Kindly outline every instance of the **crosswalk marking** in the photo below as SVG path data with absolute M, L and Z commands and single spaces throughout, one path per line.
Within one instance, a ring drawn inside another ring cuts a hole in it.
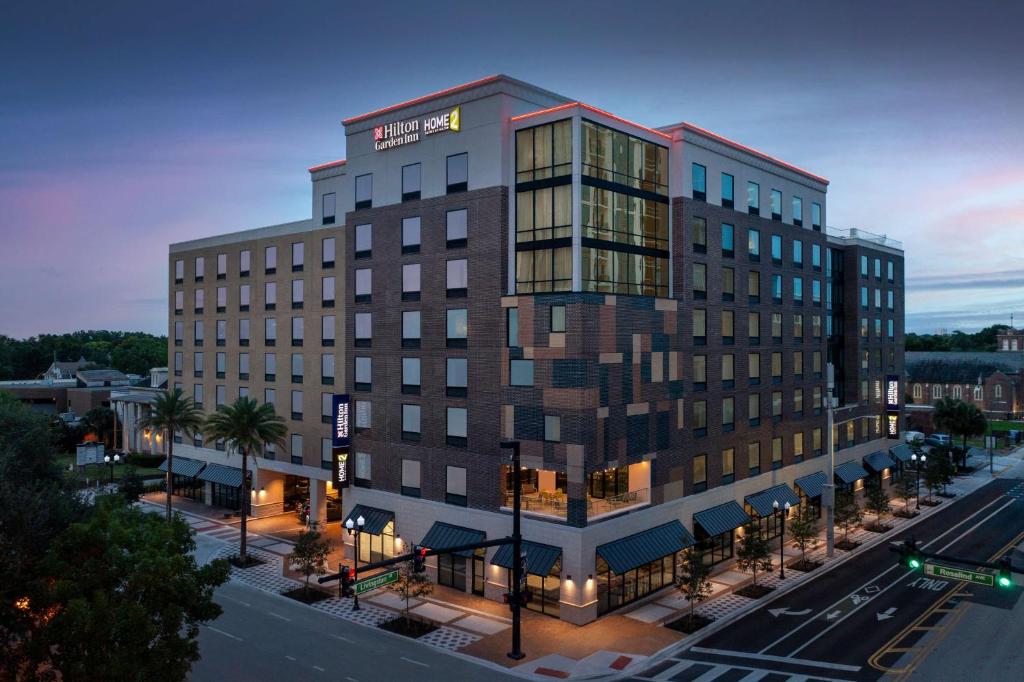
M 651 669 L 653 676 L 648 676 L 648 672 L 640 672 L 634 679 L 674 682 L 757 682 L 761 680 L 773 682 L 848 682 L 848 680 L 821 676 L 812 676 L 763 668 L 685 659 L 669 659 L 676 663 L 666 668 L 663 664 Z

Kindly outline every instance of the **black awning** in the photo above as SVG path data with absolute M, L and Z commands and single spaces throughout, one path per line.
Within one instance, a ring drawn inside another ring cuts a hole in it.
M 394 518 L 393 512 L 359 504 L 356 504 L 344 520 L 346 524 L 348 520 L 352 520 L 354 527 L 358 518 L 362 516 L 364 520 L 363 532 L 375 535 L 381 534 L 384 529 Z
M 199 476 L 200 480 L 208 481 L 212 483 L 223 485 L 230 487 L 241 487 L 242 483 L 242 473 L 241 469 L 210 463 Z
M 173 458 L 172 474 L 188 477 L 195 477 L 202 470 L 206 463 L 200 460 L 196 460 L 177 456 Z M 162 471 L 167 471 L 167 460 L 166 459 L 157 467 Z
M 775 512 L 774 504 L 777 500 L 781 510 L 787 501 L 792 507 L 800 504 L 800 499 L 788 485 L 780 484 L 763 491 L 745 497 L 745 502 L 761 517 L 769 516 Z
M 852 460 L 835 467 L 834 471 L 835 477 L 845 484 L 851 484 L 868 476 L 868 472 L 863 468 L 859 462 Z
M 553 566 L 560 558 L 562 552 L 560 548 L 544 544 L 522 540 L 522 548 L 527 557 L 526 571 L 530 574 L 544 576 L 549 575 Z M 490 562 L 494 565 L 509 569 L 513 569 L 513 544 L 501 545 Z
M 885 469 L 895 466 L 896 462 L 884 451 L 878 451 L 868 455 L 863 458 L 864 463 L 872 470 L 877 473 L 881 473 Z
M 904 443 L 891 448 L 889 451 L 892 456 L 897 460 L 901 462 L 906 462 L 910 461 L 913 453 L 912 447 L 908 444 Z
M 433 550 L 443 550 L 447 548 L 484 541 L 487 536 L 484 532 L 438 521 L 434 523 L 426 535 L 419 544 Z M 473 550 L 459 551 L 455 554 L 465 557 L 473 556 Z
M 814 498 L 822 495 L 824 487 L 827 482 L 827 475 L 823 472 L 819 471 L 809 475 L 796 479 L 794 484 L 809 498 Z
M 706 510 L 695 513 L 693 518 L 695 526 L 699 525 L 710 538 L 740 527 L 749 521 L 750 517 L 736 501 L 730 501 Z
M 604 559 L 614 573 L 620 574 L 677 552 L 695 544 L 695 540 L 679 521 L 672 521 L 661 525 L 597 547 L 596 553 Z

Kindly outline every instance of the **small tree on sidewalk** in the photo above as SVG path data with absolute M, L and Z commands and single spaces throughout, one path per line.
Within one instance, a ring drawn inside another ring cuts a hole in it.
M 863 512 L 858 505 L 856 500 L 855 495 L 852 491 L 840 491 L 836 490 L 836 504 L 834 514 L 835 524 L 844 531 L 843 543 L 848 547 L 850 543 L 848 536 L 850 530 L 860 522 L 863 516 Z
M 433 585 L 425 573 L 415 573 L 411 562 L 400 563 L 398 580 L 385 586 L 386 590 L 399 596 L 405 603 L 405 607 L 402 613 L 403 619 L 408 620 L 411 599 L 429 595 L 433 590 Z
M 891 507 L 890 502 L 890 497 L 882 485 L 880 478 L 874 476 L 869 478 L 866 487 L 866 510 L 875 515 L 876 521 L 872 528 L 879 530 L 884 530 L 881 521 L 883 515 L 889 513 Z
M 762 535 L 757 519 L 752 519 L 743 526 L 744 532 L 737 551 L 737 566 L 744 571 L 751 571 L 753 575 L 753 585 L 757 587 L 757 577 L 758 571 L 771 571 L 770 548 L 768 542 Z
M 924 476 L 925 484 L 928 490 L 928 501 L 931 502 L 932 496 L 937 489 L 945 490 L 945 486 L 952 480 L 952 464 L 948 457 L 945 453 L 941 452 L 928 458 L 927 465 L 924 470 Z
M 695 547 L 689 547 L 682 554 L 675 585 L 689 602 L 689 624 L 692 629 L 696 605 L 707 600 L 712 595 L 712 587 L 710 579 L 710 568 L 703 562 L 703 553 Z
M 310 576 L 314 574 L 319 576 L 324 575 L 326 562 L 330 551 L 330 543 L 316 530 L 309 530 L 301 533 L 298 538 L 292 554 L 292 561 L 297 565 L 299 572 L 305 577 L 304 595 L 308 596 Z
M 801 551 L 801 568 L 808 569 L 808 561 L 806 555 L 807 550 L 816 548 L 819 540 L 818 533 L 818 519 L 815 510 L 808 503 L 798 506 L 797 511 L 789 525 L 792 544 Z
M 908 518 L 913 517 L 917 512 L 910 512 L 909 503 L 910 498 L 915 496 L 915 492 L 916 480 L 911 478 L 907 472 L 904 472 L 902 476 L 897 481 L 895 487 L 897 497 L 903 502 L 904 509 L 902 513 L 897 512 L 897 515 L 902 515 Z

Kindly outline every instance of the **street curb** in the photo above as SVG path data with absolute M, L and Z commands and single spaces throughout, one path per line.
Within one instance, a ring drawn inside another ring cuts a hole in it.
M 674 644 L 669 645 L 640 661 L 631 664 L 614 676 L 606 675 L 571 678 L 582 680 L 596 680 L 605 679 L 614 680 L 634 674 L 638 668 L 654 664 L 667 657 L 669 650 L 679 646 L 680 642 L 685 644 L 678 652 L 683 652 L 698 644 L 704 639 L 718 632 L 735 621 L 751 612 L 767 605 L 810 581 L 824 575 L 852 558 L 886 541 L 892 542 L 888 531 L 848 552 L 824 566 L 804 575 L 814 577 L 798 581 L 795 581 L 774 590 L 769 598 L 763 601 L 759 599 L 736 610 L 736 611 Z M 933 507 L 933 513 L 919 515 L 899 528 L 901 532 L 923 521 L 938 512 L 939 507 Z M 953 505 L 987 486 L 998 479 L 993 478 L 967 494 L 960 495 L 949 501 L 948 505 Z

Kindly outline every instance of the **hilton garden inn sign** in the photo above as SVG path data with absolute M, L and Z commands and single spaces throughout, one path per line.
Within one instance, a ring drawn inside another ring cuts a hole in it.
M 430 115 L 422 119 L 414 119 L 389 123 L 374 127 L 374 144 L 375 150 L 380 151 L 407 144 L 418 142 L 420 137 L 446 131 L 459 132 L 461 124 L 461 116 L 460 107 L 456 107 L 451 110 L 443 113 Z

